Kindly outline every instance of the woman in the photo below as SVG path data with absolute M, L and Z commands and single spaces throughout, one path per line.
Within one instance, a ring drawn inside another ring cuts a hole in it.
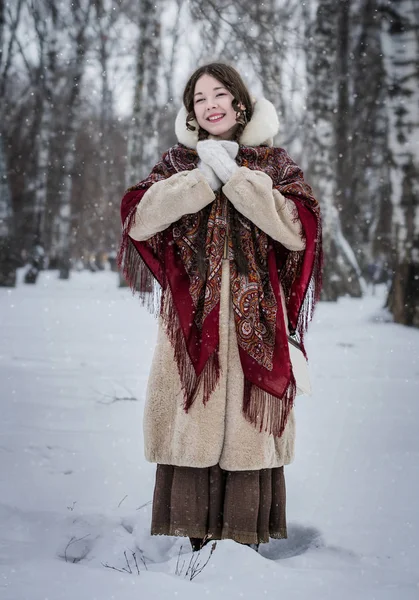
M 293 460 L 295 428 L 293 406 L 296 389 L 288 348 L 288 333 L 295 335 L 300 344 L 320 291 L 321 265 L 319 207 L 300 171 L 283 149 L 271 146 L 279 126 L 275 109 L 265 98 L 253 102 L 239 74 L 230 66 L 215 63 L 199 68 L 187 83 L 175 127 L 179 143 L 165 153 L 148 178 L 128 190 L 122 201 L 123 239 L 118 260 L 133 289 L 150 298 L 153 278 L 160 284 L 159 333 L 148 384 L 144 423 L 146 459 L 157 464 L 151 534 L 188 536 L 195 551 L 207 540 L 229 538 L 241 543 L 254 544 L 286 536 L 284 465 Z

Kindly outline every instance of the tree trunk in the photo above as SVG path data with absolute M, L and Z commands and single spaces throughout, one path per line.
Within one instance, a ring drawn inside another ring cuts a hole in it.
M 166 39 L 170 39 L 170 51 L 163 61 L 163 68 L 166 64 L 164 75 L 166 90 L 166 99 L 163 110 L 159 111 L 158 124 L 158 129 L 159 133 L 158 140 L 158 153 L 160 155 L 170 147 L 176 144 L 177 140 L 173 125 L 175 121 L 178 111 L 178 107 L 175 101 L 174 80 L 177 55 L 180 43 L 179 39 L 182 33 L 182 19 L 185 15 L 185 8 L 186 0 L 176 0 L 176 16 L 172 26 L 167 32 L 161 33 Z
M 139 41 L 137 53 L 136 72 L 136 80 L 132 123 L 129 138 L 127 177 L 126 181 L 127 187 L 145 177 L 156 160 L 158 144 L 158 133 L 157 129 L 158 117 L 158 79 L 160 67 L 161 47 L 160 30 L 161 0 L 144 0 L 139 17 Z
M 287 125 L 287 104 L 282 92 L 283 86 L 283 69 L 286 46 L 282 44 L 287 32 L 292 16 L 285 6 L 278 9 L 278 3 L 274 0 L 268 0 L 264 2 L 251 3 L 254 14 L 254 22 L 258 30 L 255 46 L 259 65 L 259 74 L 263 88 L 263 95 L 269 99 L 274 104 L 280 118 L 282 127 L 281 136 L 286 136 L 285 129 Z
M 69 279 L 71 263 L 72 221 L 72 196 L 75 156 L 75 144 L 79 118 L 79 104 L 81 84 L 85 66 L 86 38 L 91 3 L 85 12 L 77 5 L 73 6 L 75 23 L 77 27 L 74 42 L 76 53 L 74 57 L 74 69 L 71 88 L 67 103 L 67 114 L 65 126 L 66 133 L 63 144 L 63 163 L 65 167 L 64 176 L 62 180 L 59 199 L 59 210 L 55 220 L 55 229 L 53 233 L 53 241 L 52 245 L 59 259 L 59 279 Z
M 385 72 L 382 53 L 381 26 L 378 10 L 380 0 L 354 0 L 351 14 L 353 46 L 348 49 L 351 53 L 350 80 L 351 99 L 348 137 L 349 143 L 346 151 L 349 161 L 345 166 L 348 176 L 347 183 L 340 186 L 346 189 L 345 201 L 342 205 L 341 219 L 345 224 L 345 233 L 352 247 L 356 249 L 358 258 L 366 274 L 380 270 L 379 280 L 385 281 L 392 255 L 391 240 L 392 206 L 390 196 L 390 179 L 389 172 L 390 156 L 388 148 L 388 118 L 385 107 L 386 97 Z
M 0 287 L 14 287 L 16 284 L 16 275 L 17 259 L 15 245 L 15 239 L 12 219 L 13 215 L 12 208 L 11 197 L 8 179 L 6 159 L 3 150 L 3 141 L 0 135 Z
M 417 143 L 419 136 L 419 17 L 414 0 L 399 0 L 383 7 L 384 16 L 383 43 L 388 80 L 390 133 L 389 143 L 392 154 L 391 173 L 392 199 L 395 211 L 395 229 L 396 261 L 394 277 L 387 302 L 396 322 L 412 326 L 419 327 L 419 151 Z
M 337 18 L 337 46 L 336 50 L 337 66 L 337 117 L 335 121 L 336 157 L 336 204 L 341 216 L 343 234 L 350 239 L 355 216 L 349 193 L 350 170 L 348 166 L 350 159 L 348 135 L 350 130 L 349 95 L 349 50 L 350 10 L 350 0 L 340 0 Z
M 36 159 L 34 176 L 34 180 L 27 182 L 27 198 L 34 197 L 34 202 L 30 205 L 32 209 L 32 226 L 33 236 L 30 253 L 31 259 L 31 264 L 25 275 L 25 283 L 35 284 L 40 271 L 46 266 L 45 255 L 45 229 L 48 185 L 48 176 L 50 160 L 50 144 L 53 126 L 54 88 L 56 67 L 57 49 L 58 9 L 52 1 L 45 8 L 48 12 L 34 14 L 35 26 L 39 39 L 40 71 L 42 75 L 38 80 L 37 125 L 37 132 L 35 136 L 35 155 Z
M 340 72 L 336 69 L 337 53 L 336 31 L 339 8 L 334 0 L 320 0 L 318 6 L 312 37 L 313 42 L 307 46 L 308 54 L 307 68 L 308 90 L 307 103 L 308 123 L 312 124 L 307 135 L 306 142 L 307 179 L 313 187 L 322 208 L 324 254 L 325 258 L 323 280 L 323 300 L 335 300 L 342 295 L 361 297 L 363 282 L 355 254 L 343 234 L 340 222 L 340 216 L 335 205 L 337 188 L 337 157 L 336 153 L 338 96 L 337 91 Z M 307 28 L 311 30 L 311 23 L 307 23 Z
M 37 162 L 37 181 L 35 187 L 35 203 L 34 220 L 35 230 L 40 240 L 43 240 L 46 215 L 48 176 L 48 169 L 50 161 L 50 143 L 53 125 L 54 86 L 56 69 L 57 49 L 57 39 L 58 15 L 56 7 L 51 2 L 50 9 L 50 15 L 45 16 L 48 22 L 47 35 L 45 42 L 45 59 L 42 61 L 45 66 L 43 77 L 43 85 L 41 85 L 42 102 L 40 132 L 38 137 Z

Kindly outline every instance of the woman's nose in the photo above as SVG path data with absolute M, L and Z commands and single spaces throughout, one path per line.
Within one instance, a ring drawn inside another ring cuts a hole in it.
M 213 100 L 209 100 L 207 103 L 207 110 L 211 110 L 213 108 L 217 106 L 217 103 L 215 99 Z

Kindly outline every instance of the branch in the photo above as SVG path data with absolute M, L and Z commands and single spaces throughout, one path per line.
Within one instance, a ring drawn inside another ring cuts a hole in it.
M 82 540 L 90 536 L 90 534 L 88 534 L 80 538 L 76 538 L 73 536 L 68 543 L 64 551 L 64 557 L 66 562 L 68 562 L 67 559 L 67 550 L 71 544 Z
M 17 32 L 23 0 L 18 0 L 16 11 L 16 17 L 14 21 L 11 15 L 11 11 L 9 3 L 7 5 L 8 11 L 8 15 L 11 19 L 11 33 L 6 55 L 6 61 L 3 69 L 0 75 L 0 98 L 4 97 L 6 87 L 6 83 L 9 69 L 11 64 L 12 52 L 15 41 L 17 37 Z

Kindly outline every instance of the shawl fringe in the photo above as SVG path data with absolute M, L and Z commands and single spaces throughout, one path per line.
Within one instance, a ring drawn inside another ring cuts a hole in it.
M 148 311 L 156 316 L 159 314 L 161 303 L 161 287 L 156 280 L 139 253 L 128 233 L 135 221 L 136 205 L 131 210 L 124 222 L 119 250 L 117 256 L 117 264 L 125 279 L 132 291 L 133 295 L 138 295 L 141 305 L 146 307 Z
M 293 374 L 291 374 L 289 385 L 281 399 L 272 395 L 245 379 L 244 385 L 243 408 L 243 412 L 246 419 L 253 425 L 259 428 L 260 432 L 264 431 L 276 437 L 282 436 L 286 426 L 289 415 L 293 407 L 296 394 L 296 383 Z
M 301 305 L 298 315 L 296 328 L 294 332 L 290 332 L 292 336 L 299 344 L 307 360 L 307 356 L 304 344 L 304 336 L 313 317 L 316 305 L 320 298 L 322 286 L 323 264 L 323 260 L 322 243 L 317 243 L 316 250 L 311 275 L 304 299 Z M 317 220 L 317 239 L 322 241 L 322 232 L 321 219 Z
M 217 348 L 208 359 L 201 374 L 197 376 L 188 352 L 188 350 L 182 330 L 180 326 L 177 312 L 173 300 L 170 288 L 168 286 L 162 297 L 161 310 L 161 316 L 167 334 L 173 348 L 184 397 L 184 410 L 188 412 L 196 398 L 202 392 L 204 406 L 206 404 L 218 383 L 220 375 L 219 353 Z

